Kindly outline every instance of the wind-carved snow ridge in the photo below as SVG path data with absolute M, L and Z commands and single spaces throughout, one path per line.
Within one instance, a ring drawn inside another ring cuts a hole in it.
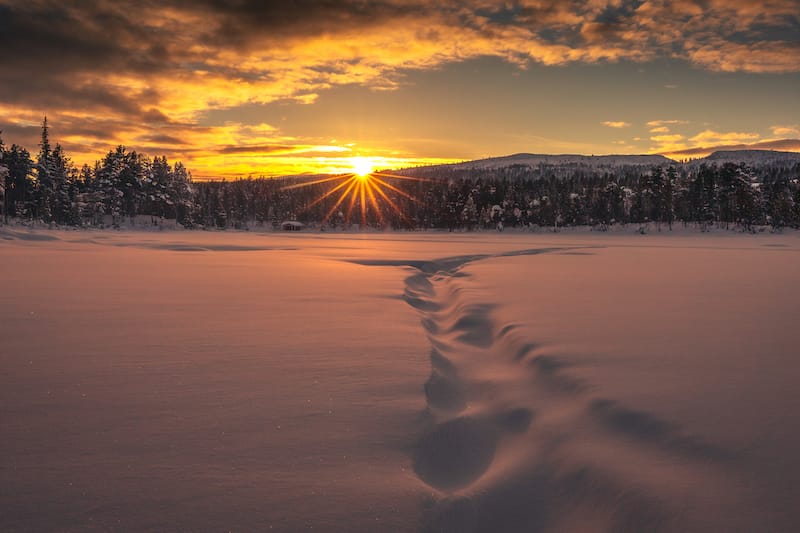
M 462 256 L 430 261 L 354 261 L 360 264 L 413 267 L 417 271 L 405 279 L 404 301 L 419 313 L 422 327 L 430 342 L 431 373 L 423 388 L 427 405 L 420 432 L 411 448 L 413 468 L 419 479 L 435 491 L 424 506 L 421 531 L 475 532 L 480 531 L 652 531 L 703 530 L 692 512 L 681 508 L 690 491 L 717 491 L 735 475 L 729 452 L 684 433 L 680 427 L 659 417 L 594 395 L 591 387 L 571 372 L 577 363 L 548 353 L 547 347 L 525 337 L 517 323 L 499 323 L 492 315 L 497 303 L 474 301 L 463 267 L 476 261 L 503 257 L 568 252 L 582 247 L 529 249 L 506 253 Z

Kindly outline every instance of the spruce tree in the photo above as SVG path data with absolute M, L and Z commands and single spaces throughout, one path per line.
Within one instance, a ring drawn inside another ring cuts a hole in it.
M 53 175 L 55 170 L 54 167 L 53 154 L 49 139 L 49 130 L 46 115 L 43 119 L 41 133 L 41 139 L 39 144 L 40 150 L 37 156 L 36 164 L 35 168 L 36 172 L 36 181 L 34 187 L 34 216 L 43 221 L 49 223 L 53 221 L 52 206 L 54 191 Z
M 5 164 L 5 146 L 2 137 L 2 131 L 0 131 L 0 194 L 2 194 L 3 204 L 3 219 L 5 224 L 8 224 L 8 196 L 6 192 L 10 187 L 10 174 L 9 170 Z
M 24 148 L 13 143 L 11 148 L 4 153 L 4 165 L 9 171 L 6 191 L 8 211 L 9 216 L 21 217 L 31 214 L 32 183 L 31 179 L 33 164 L 29 152 Z
M 76 191 L 73 187 L 74 175 L 72 164 L 60 144 L 56 144 L 51 156 L 52 161 L 51 165 L 52 201 L 51 212 L 56 223 L 63 224 L 76 225 L 78 221 L 75 213 L 73 204 L 75 200 Z

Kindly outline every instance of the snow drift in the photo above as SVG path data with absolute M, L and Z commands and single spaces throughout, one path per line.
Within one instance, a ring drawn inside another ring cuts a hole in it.
M 444 531 L 795 530 L 800 522 L 797 501 L 800 396 L 795 385 L 800 377 L 793 326 L 797 316 L 799 237 L 758 235 L 416 234 L 315 234 L 32 232 L 0 228 L 0 275 L 4 281 L 0 309 L 0 420 L 5 438 L 0 443 L 0 522 L 5 530 L 253 530 Z

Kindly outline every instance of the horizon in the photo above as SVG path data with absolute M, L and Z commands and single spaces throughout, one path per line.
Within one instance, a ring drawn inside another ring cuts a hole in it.
M 385 173 L 391 171 L 400 171 L 430 167 L 467 165 L 471 163 L 476 163 L 520 157 L 563 157 L 608 158 L 661 157 L 679 165 L 692 163 L 725 152 L 757 152 L 781 154 L 800 154 L 800 150 L 783 150 L 771 148 L 761 148 L 756 145 L 743 145 L 739 144 L 697 148 L 686 151 L 685 157 L 679 158 L 674 154 L 656 153 L 607 153 L 603 154 L 518 152 L 504 155 L 492 155 L 475 159 L 449 160 L 442 162 L 424 162 L 409 166 L 379 167 L 380 158 L 356 156 L 348 158 L 342 162 L 343 167 L 327 172 L 317 170 L 288 174 L 261 174 L 210 176 L 192 176 L 191 169 L 187 169 L 191 178 L 195 181 L 218 181 L 229 180 L 298 178 L 324 176 L 347 176 Z M 99 154 L 94 161 L 85 160 L 80 164 L 92 167 L 91 163 L 99 163 L 105 154 Z M 137 152 L 149 158 L 160 157 L 168 157 L 164 154 Z M 107 154 L 112 154 L 117 146 L 129 150 L 128 146 L 118 145 L 108 150 Z M 359 160 L 362 161 L 361 165 L 368 169 L 363 172 L 358 172 Z M 48 137 L 52 129 L 48 121 L 47 125 Z M 171 160 L 171 164 L 184 162 L 178 160 Z M 77 173 L 81 169 L 75 164 L 74 169 Z M 74 162 L 68 153 L 66 154 L 69 161 Z M 42 128 L 48 117 L 44 116 Z M 54 144 L 61 145 L 56 138 Z M 27 150 L 28 146 L 18 145 Z M 2 140 L 2 130 L 0 130 L 0 140 Z M 786 139 L 793 142 L 800 140 Z
M 13 0 L 0 6 L 3 24 L 0 42 L 10 63 L 0 74 L 0 125 L 5 143 L 36 147 L 43 115 L 48 117 L 52 142 L 59 142 L 76 165 L 92 163 L 117 146 L 184 163 L 196 179 L 348 173 L 365 158 L 374 168 L 391 169 L 464 162 L 523 153 L 555 155 L 662 155 L 676 161 L 699 158 L 718 150 L 755 149 L 800 152 L 800 11 L 792 0 L 684 2 L 514 3 L 341 2 L 334 5 L 310 1 L 278 9 L 273 6 L 165 3 L 145 6 L 123 0 L 79 7 Z

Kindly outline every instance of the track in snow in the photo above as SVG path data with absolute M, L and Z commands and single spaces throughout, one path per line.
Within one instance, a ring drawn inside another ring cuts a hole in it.
M 423 388 L 427 404 L 418 437 L 410 450 L 413 468 L 420 480 L 436 491 L 424 507 L 421 531 L 545 531 L 584 529 L 595 531 L 652 531 L 702 528 L 679 504 L 688 497 L 685 479 L 693 479 L 693 488 L 712 491 L 731 479 L 733 458 L 727 451 L 686 433 L 677 425 L 594 394 L 591 385 L 574 376 L 570 359 L 548 355 L 547 347 L 524 337 L 516 323 L 499 323 L 492 317 L 496 303 L 475 301 L 463 267 L 478 260 L 549 253 L 581 253 L 582 247 L 529 249 L 507 253 L 460 256 L 431 261 L 353 261 L 363 265 L 412 267 L 415 271 L 405 279 L 404 301 L 420 315 L 421 325 L 430 342 L 431 373 Z

